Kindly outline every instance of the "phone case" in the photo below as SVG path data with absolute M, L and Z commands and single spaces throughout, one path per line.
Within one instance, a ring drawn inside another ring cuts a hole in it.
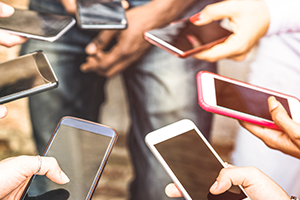
M 273 122 L 267 121 L 261 118 L 257 117 L 251 117 L 251 115 L 248 115 L 241 113 L 236 112 L 229 110 L 224 109 L 217 107 L 212 106 L 208 104 L 204 101 L 201 80 L 201 75 L 205 73 L 213 74 L 214 75 L 238 82 L 249 85 L 253 86 L 253 85 L 240 81 L 223 76 L 215 74 L 210 72 L 204 71 L 200 71 L 197 75 L 197 82 L 198 98 L 198 102 L 201 107 L 206 111 L 230 117 L 240 120 L 248 122 L 269 128 L 275 129 L 278 130 L 282 130 Z M 275 93 L 289 97 L 293 97 L 292 96 L 284 94 L 267 89 L 257 86 L 254 87 L 259 88 L 270 92 Z
M 225 41 L 228 37 L 228 36 L 214 41 L 207 44 L 203 45 L 191 50 L 185 51 L 179 50 L 178 48 L 174 47 L 174 48 L 178 50 L 177 52 L 168 47 L 168 46 L 172 46 L 173 47 L 172 45 L 154 36 L 149 32 L 151 31 L 148 31 L 144 33 L 144 38 L 150 43 L 180 58 L 185 58 L 191 56 L 204 50 L 206 50 L 216 45 Z M 180 20 L 172 22 L 171 24 L 174 23 L 183 22 L 189 20 L 189 18 L 185 18 Z M 150 35 L 154 37 L 153 39 L 148 36 Z M 161 44 L 163 43 L 167 44 L 165 45 Z M 155 38 L 157 39 L 154 39 Z

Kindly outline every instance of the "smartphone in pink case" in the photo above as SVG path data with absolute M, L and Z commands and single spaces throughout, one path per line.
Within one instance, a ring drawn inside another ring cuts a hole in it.
M 274 96 L 284 107 L 289 115 L 295 122 L 300 123 L 300 103 L 298 99 L 292 96 L 281 93 L 260 87 L 236 80 L 206 71 L 200 71 L 197 75 L 197 82 L 199 105 L 206 111 L 227 116 L 269 128 L 280 130 L 280 128 L 273 122 L 269 112 L 268 99 L 270 96 Z
M 144 38 L 151 43 L 163 49 L 176 56 L 181 58 L 185 58 L 199 52 L 210 48 L 217 44 L 224 42 L 227 38 L 232 32 L 229 31 L 221 27 L 220 22 L 214 22 L 201 26 L 197 26 L 190 22 L 189 17 L 181 20 L 173 22 L 167 26 L 162 28 L 151 30 L 144 33 Z

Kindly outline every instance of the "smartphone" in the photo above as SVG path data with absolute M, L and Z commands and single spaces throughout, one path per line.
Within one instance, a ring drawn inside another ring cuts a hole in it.
M 127 28 L 127 21 L 124 8 L 122 6 L 121 0 L 77 0 L 77 9 L 76 16 L 78 23 L 79 27 L 83 29 L 91 29 L 95 30 L 102 29 L 123 29 Z
M 0 29 L 4 30 L 17 35 L 28 38 L 40 40 L 45 41 L 52 42 L 56 40 L 71 28 L 75 23 L 75 19 L 69 16 L 58 15 L 54 14 L 44 13 L 28 10 L 15 9 L 14 13 L 11 17 L 0 18 Z
M 235 118 L 239 120 L 245 121 L 266 127 L 281 130 L 273 121 L 269 112 L 268 99 L 270 96 L 274 96 L 283 106 L 286 110 L 288 114 L 295 122 L 300 123 L 300 103 L 298 99 L 292 96 L 284 94 L 274 91 L 239 81 L 229 78 L 205 71 L 202 71 L 197 74 L 197 81 L 199 105 L 205 110 L 211 112 Z
M 242 200 L 247 199 L 247 196 L 240 186 L 233 186 L 227 191 L 219 195 L 214 195 L 209 192 L 209 189 L 216 180 L 221 169 L 227 167 L 220 157 L 201 133 L 193 122 L 187 119 L 184 119 L 147 134 L 145 140 L 149 148 L 164 168 L 183 195 L 186 200 Z
M 62 170 L 66 173 L 70 180 L 70 182 L 64 185 L 60 185 L 52 182 L 45 176 L 33 176 L 27 184 L 26 188 L 22 196 L 22 200 L 27 198 L 39 196 L 39 199 L 57 199 L 88 200 L 92 199 L 92 197 L 105 166 L 111 153 L 113 147 L 117 139 L 117 133 L 112 128 L 96 123 L 72 117 L 63 117 L 60 121 L 51 137 L 45 150 L 43 156 L 51 156 L 56 158 Z
M 37 51 L 32 53 L 21 56 L 12 60 L 7 61 L 0 63 L 0 72 L 1 76 L 0 83 L 0 104 L 6 103 L 20 98 L 28 96 L 45 91 L 56 88 L 58 85 L 58 81 L 50 64 L 46 56 L 43 51 Z
M 151 43 L 167 51 L 172 54 L 181 58 L 187 57 L 204 50 L 208 49 L 217 44 L 224 42 L 227 38 L 227 37 L 233 33 L 221 27 L 219 20 L 208 24 L 207 25 L 197 26 L 190 22 L 188 18 L 173 22 L 169 25 L 165 27 L 159 29 L 155 29 L 144 33 L 145 39 Z

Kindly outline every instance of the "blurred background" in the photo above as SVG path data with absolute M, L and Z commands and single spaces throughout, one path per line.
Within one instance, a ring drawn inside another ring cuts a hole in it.
M 107 97 L 106 102 L 101 109 L 101 114 L 99 117 L 99 122 L 114 128 L 119 133 L 119 138 L 101 178 L 97 189 L 95 193 L 94 200 L 125 200 L 128 196 L 127 188 L 133 175 L 129 157 L 126 145 L 126 134 L 130 124 L 128 112 L 128 106 L 126 100 L 126 95 L 123 88 L 122 80 L 120 76 L 115 76 L 109 80 L 106 86 L 106 93 Z M 24 155 L 36 155 L 36 149 L 32 137 L 30 119 L 28 108 L 28 102 L 27 97 L 19 100 L 6 104 L 9 110 L 8 116 L 4 119 L 0 121 L 0 160 L 11 156 Z M 235 133 L 238 125 L 237 121 L 223 116 L 215 115 L 211 143 L 224 160 L 230 163 L 230 153 L 234 147 Z M 248 70 L 248 66 L 254 54 L 253 51 L 246 60 L 242 62 L 235 62 L 228 60 L 223 60 L 218 63 L 218 70 L 220 74 L 240 80 L 246 80 Z M 6 48 L 0 46 L 0 62 L 2 62 L 17 57 L 20 47 Z M 17 8 L 27 9 L 28 0 L 1 0 Z

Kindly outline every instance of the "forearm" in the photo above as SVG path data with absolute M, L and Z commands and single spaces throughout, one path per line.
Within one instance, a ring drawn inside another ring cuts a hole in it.
M 145 6 L 149 6 L 149 8 L 152 12 L 153 23 L 149 25 L 153 28 L 156 28 L 164 26 L 175 20 L 180 18 L 187 10 L 197 2 L 199 2 L 196 0 L 152 0 L 151 2 L 145 5 Z
M 300 14 L 299 10 L 300 6 L 300 1 L 298 0 L 264 0 L 266 3 L 268 7 L 270 15 L 270 25 L 267 33 L 266 36 L 270 36 L 270 35 L 283 33 L 292 32 L 300 32 Z

